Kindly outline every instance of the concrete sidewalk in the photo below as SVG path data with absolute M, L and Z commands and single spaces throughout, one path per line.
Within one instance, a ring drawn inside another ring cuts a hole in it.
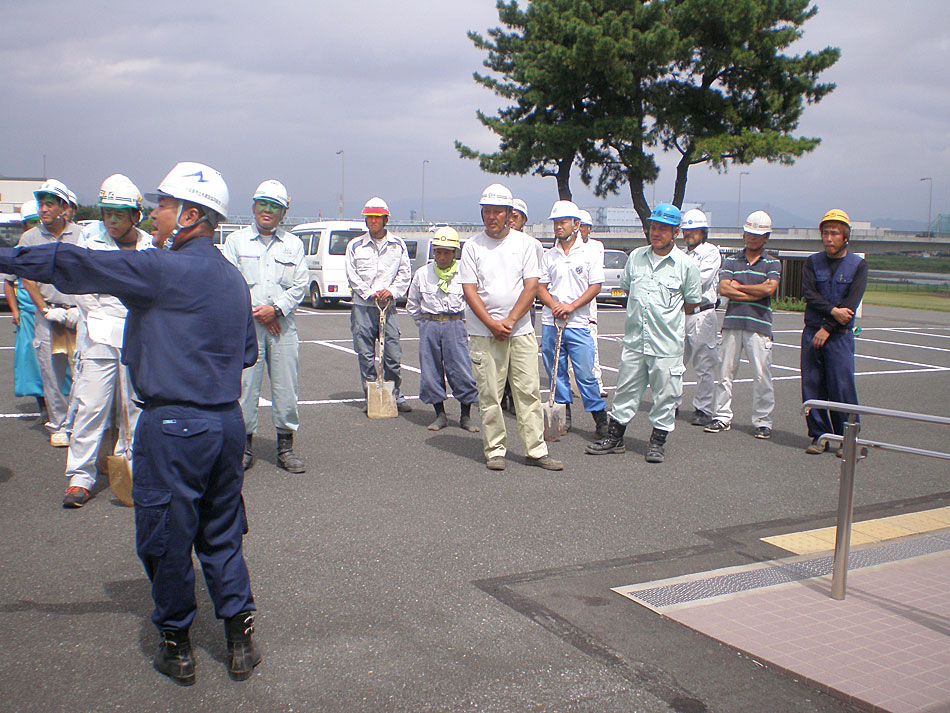
M 827 553 L 734 567 L 614 589 L 618 592 L 663 615 L 742 652 L 769 667 L 867 711 L 897 713 L 941 713 L 950 711 L 950 529 L 853 549 L 845 601 L 830 599 L 832 557 Z

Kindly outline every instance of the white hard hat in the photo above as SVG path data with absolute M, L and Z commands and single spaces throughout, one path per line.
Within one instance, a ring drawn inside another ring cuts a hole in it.
M 591 214 L 587 211 L 583 209 L 579 211 L 580 221 L 582 225 L 587 225 L 592 227 L 593 223 Z
M 460 238 L 458 232 L 453 228 L 448 226 L 444 226 L 437 229 L 430 245 L 434 248 L 438 247 L 456 249 L 460 248 Z
M 78 210 L 79 206 L 78 199 L 75 193 L 71 190 L 67 189 L 68 203 Z
M 367 201 L 363 208 L 362 213 L 363 216 L 390 216 L 390 211 L 386 202 L 381 197 L 373 197 Z
M 178 200 L 187 201 L 210 209 L 219 215 L 222 219 L 226 219 L 229 205 L 229 190 L 220 172 L 204 164 L 193 162 L 179 162 L 165 177 L 159 185 L 156 193 L 150 193 L 145 198 L 156 203 L 160 197 L 170 197 Z
M 277 203 L 283 207 L 288 208 L 290 204 L 290 197 L 286 188 L 281 182 L 274 179 L 268 179 L 261 183 L 257 188 L 253 196 L 254 201 L 261 199 L 268 200 Z
M 51 195 L 66 203 L 70 203 L 69 189 L 61 181 L 54 179 L 48 179 L 41 184 L 40 188 L 32 192 L 38 203 L 42 195 Z
M 22 222 L 29 220 L 38 218 L 38 209 L 37 202 L 34 198 L 23 203 L 20 208 L 19 215 Z
M 479 205 L 485 205 L 513 207 L 513 199 L 511 191 L 504 185 L 495 183 L 489 186 L 484 190 L 479 201 Z
M 99 190 L 98 203 L 99 207 L 124 208 L 129 208 L 141 210 L 143 197 L 133 182 L 126 176 L 122 174 L 113 174 L 104 180 Z
M 512 208 L 518 211 L 524 215 L 527 221 L 528 216 L 528 212 L 526 202 L 519 198 L 512 198 Z
M 681 228 L 686 229 L 709 228 L 708 219 L 704 212 L 698 209 L 691 209 L 682 216 Z
M 548 220 L 552 220 L 562 218 L 572 218 L 580 221 L 580 210 L 574 202 L 565 200 L 557 200 L 553 206 Z
M 764 211 L 759 210 L 750 214 L 746 220 L 743 228 L 744 232 L 757 235 L 762 235 L 769 234 L 772 229 L 772 222 L 770 216 Z

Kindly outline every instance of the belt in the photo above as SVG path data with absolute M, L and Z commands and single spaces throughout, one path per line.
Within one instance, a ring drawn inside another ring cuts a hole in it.
M 694 312 L 702 312 L 711 309 L 715 309 L 716 305 L 715 303 L 706 303 L 708 304 L 703 304 Z
M 133 400 L 135 404 L 144 410 L 155 408 L 170 406 L 175 406 L 217 411 L 225 410 L 234 406 L 238 402 L 232 402 L 224 404 L 200 404 L 192 402 L 182 401 L 176 401 L 154 398 L 140 401 Z
M 441 322 L 446 321 L 452 321 L 464 319 L 464 312 L 461 313 L 426 314 L 422 314 L 422 318 L 425 320 Z

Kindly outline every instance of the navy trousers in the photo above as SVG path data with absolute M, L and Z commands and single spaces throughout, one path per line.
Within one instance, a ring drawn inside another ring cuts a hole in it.
M 850 328 L 837 331 L 829 337 L 822 348 L 816 350 L 811 342 L 819 329 L 805 326 L 802 334 L 801 351 L 801 381 L 803 402 L 812 399 L 816 399 L 853 404 L 858 404 L 854 374 L 854 337 Z M 812 409 L 806 418 L 809 437 L 813 439 L 825 433 L 843 434 L 843 425 L 848 415 L 821 409 Z
M 471 404 L 479 399 L 472 371 L 472 365 L 468 345 L 468 338 L 464 320 L 452 320 L 444 321 L 422 320 L 419 324 L 420 341 L 419 346 L 420 370 L 420 400 L 427 404 L 441 403 L 447 399 L 446 379 L 454 397 L 462 404 Z
M 196 612 L 192 549 L 198 556 L 217 617 L 226 618 L 255 609 L 241 541 L 248 528 L 242 495 L 243 473 L 241 462 L 245 441 L 245 426 L 238 402 L 222 407 L 203 408 L 181 404 L 147 407 L 138 419 L 133 448 L 133 498 L 135 505 L 136 549 L 150 580 L 155 608 L 151 619 L 158 629 L 189 629 Z

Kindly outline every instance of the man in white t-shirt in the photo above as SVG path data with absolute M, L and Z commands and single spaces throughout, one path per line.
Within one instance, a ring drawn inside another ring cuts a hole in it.
M 542 313 L 542 356 L 549 378 L 553 371 L 557 341 L 558 326 L 562 326 L 560 350 L 558 355 L 555 402 L 570 405 L 572 397 L 568 368 L 568 359 L 573 366 L 576 381 L 585 410 L 591 412 L 595 422 L 597 439 L 607 435 L 606 405 L 592 371 L 593 365 L 594 344 L 590 329 L 590 303 L 600 291 L 604 278 L 602 254 L 579 239 L 580 211 L 572 201 L 559 200 L 554 204 L 550 217 L 554 222 L 555 245 L 544 253 L 539 284 L 539 297 L 544 306 Z
M 518 425 L 526 456 L 526 464 L 550 470 L 563 470 L 563 464 L 549 456 L 543 437 L 543 419 L 540 398 L 537 339 L 527 313 L 535 299 L 540 271 L 537 255 L 532 240 L 522 233 L 508 227 L 513 205 L 511 191 L 498 183 L 485 188 L 480 200 L 484 231 L 466 242 L 461 257 L 459 276 L 466 302 L 466 320 L 470 338 L 470 353 L 478 392 L 486 467 L 491 470 L 504 470 L 507 447 L 507 435 L 500 403 L 506 379 L 510 379 L 516 408 Z

